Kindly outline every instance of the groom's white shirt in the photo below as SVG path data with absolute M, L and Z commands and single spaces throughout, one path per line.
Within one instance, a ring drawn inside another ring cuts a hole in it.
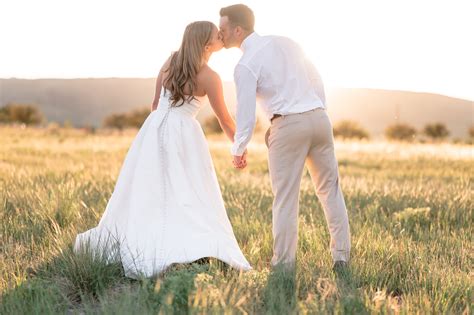
M 323 84 L 320 76 L 313 64 L 307 59 L 299 45 L 289 38 L 278 36 L 261 36 L 254 32 L 242 42 L 241 47 L 243 54 L 234 71 L 234 78 L 237 96 L 237 111 L 236 115 L 237 127 L 231 152 L 234 156 L 242 156 L 251 137 L 256 123 L 256 102 L 257 96 L 268 119 L 272 118 L 274 114 L 285 115 L 304 112 L 319 107 L 325 108 L 325 96 Z

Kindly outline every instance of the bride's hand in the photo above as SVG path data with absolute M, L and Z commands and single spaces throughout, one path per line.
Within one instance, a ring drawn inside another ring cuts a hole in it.
M 246 156 L 247 158 L 247 150 L 245 150 L 242 156 L 234 156 L 233 159 L 233 164 L 235 168 L 242 169 L 246 167 L 247 165 Z

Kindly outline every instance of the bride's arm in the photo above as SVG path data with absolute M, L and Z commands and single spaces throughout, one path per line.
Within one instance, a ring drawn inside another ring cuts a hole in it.
M 228 109 L 224 101 L 223 88 L 221 80 L 218 74 L 212 70 L 210 68 L 204 77 L 203 75 L 202 85 L 209 99 L 210 104 L 215 114 L 222 129 L 231 142 L 235 141 L 234 140 L 235 128 L 235 124 L 234 120 L 229 113 Z
M 163 77 L 163 73 L 160 69 L 160 71 L 156 80 L 155 93 L 154 99 L 151 106 L 151 111 L 152 111 L 156 110 L 158 105 L 161 93 Z
M 157 110 L 156 109 L 159 103 L 162 87 L 163 86 L 164 72 L 166 72 L 170 64 L 171 58 L 173 56 L 169 57 L 160 70 L 156 80 L 155 91 L 154 99 L 151 106 L 151 111 Z

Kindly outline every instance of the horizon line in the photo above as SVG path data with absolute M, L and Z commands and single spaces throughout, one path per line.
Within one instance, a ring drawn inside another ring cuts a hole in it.
M 332 85 L 327 88 L 328 90 L 337 89 L 359 89 L 380 90 L 384 90 L 396 92 L 407 92 L 421 94 L 430 94 L 448 97 L 471 102 L 474 102 L 474 97 L 463 97 L 447 94 L 443 94 L 439 92 L 435 92 L 422 90 L 406 90 L 394 88 L 378 87 L 355 86 Z M 109 77 L 67 77 L 63 78 L 59 77 L 49 77 L 33 78 L 11 77 L 8 78 L 4 77 L 0 77 L 0 80 L 28 80 L 32 81 L 37 80 L 93 80 L 116 79 L 141 79 L 145 80 L 156 79 L 156 77 L 125 77 L 111 76 Z M 233 83 L 233 80 L 222 80 L 222 82 L 227 83 Z

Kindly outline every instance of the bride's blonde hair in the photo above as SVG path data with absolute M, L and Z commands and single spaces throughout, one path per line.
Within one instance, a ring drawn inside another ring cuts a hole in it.
M 183 37 L 181 45 L 178 51 L 174 52 L 171 58 L 169 67 L 164 71 L 168 73 L 163 85 L 171 92 L 171 106 L 179 106 L 183 105 L 185 101 L 190 101 L 196 98 L 193 95 L 196 88 L 196 77 L 202 65 L 204 50 L 205 45 L 209 43 L 214 25 L 212 22 L 204 21 L 198 21 L 189 24 L 186 28 Z M 186 87 L 188 88 L 189 94 L 184 93 Z

